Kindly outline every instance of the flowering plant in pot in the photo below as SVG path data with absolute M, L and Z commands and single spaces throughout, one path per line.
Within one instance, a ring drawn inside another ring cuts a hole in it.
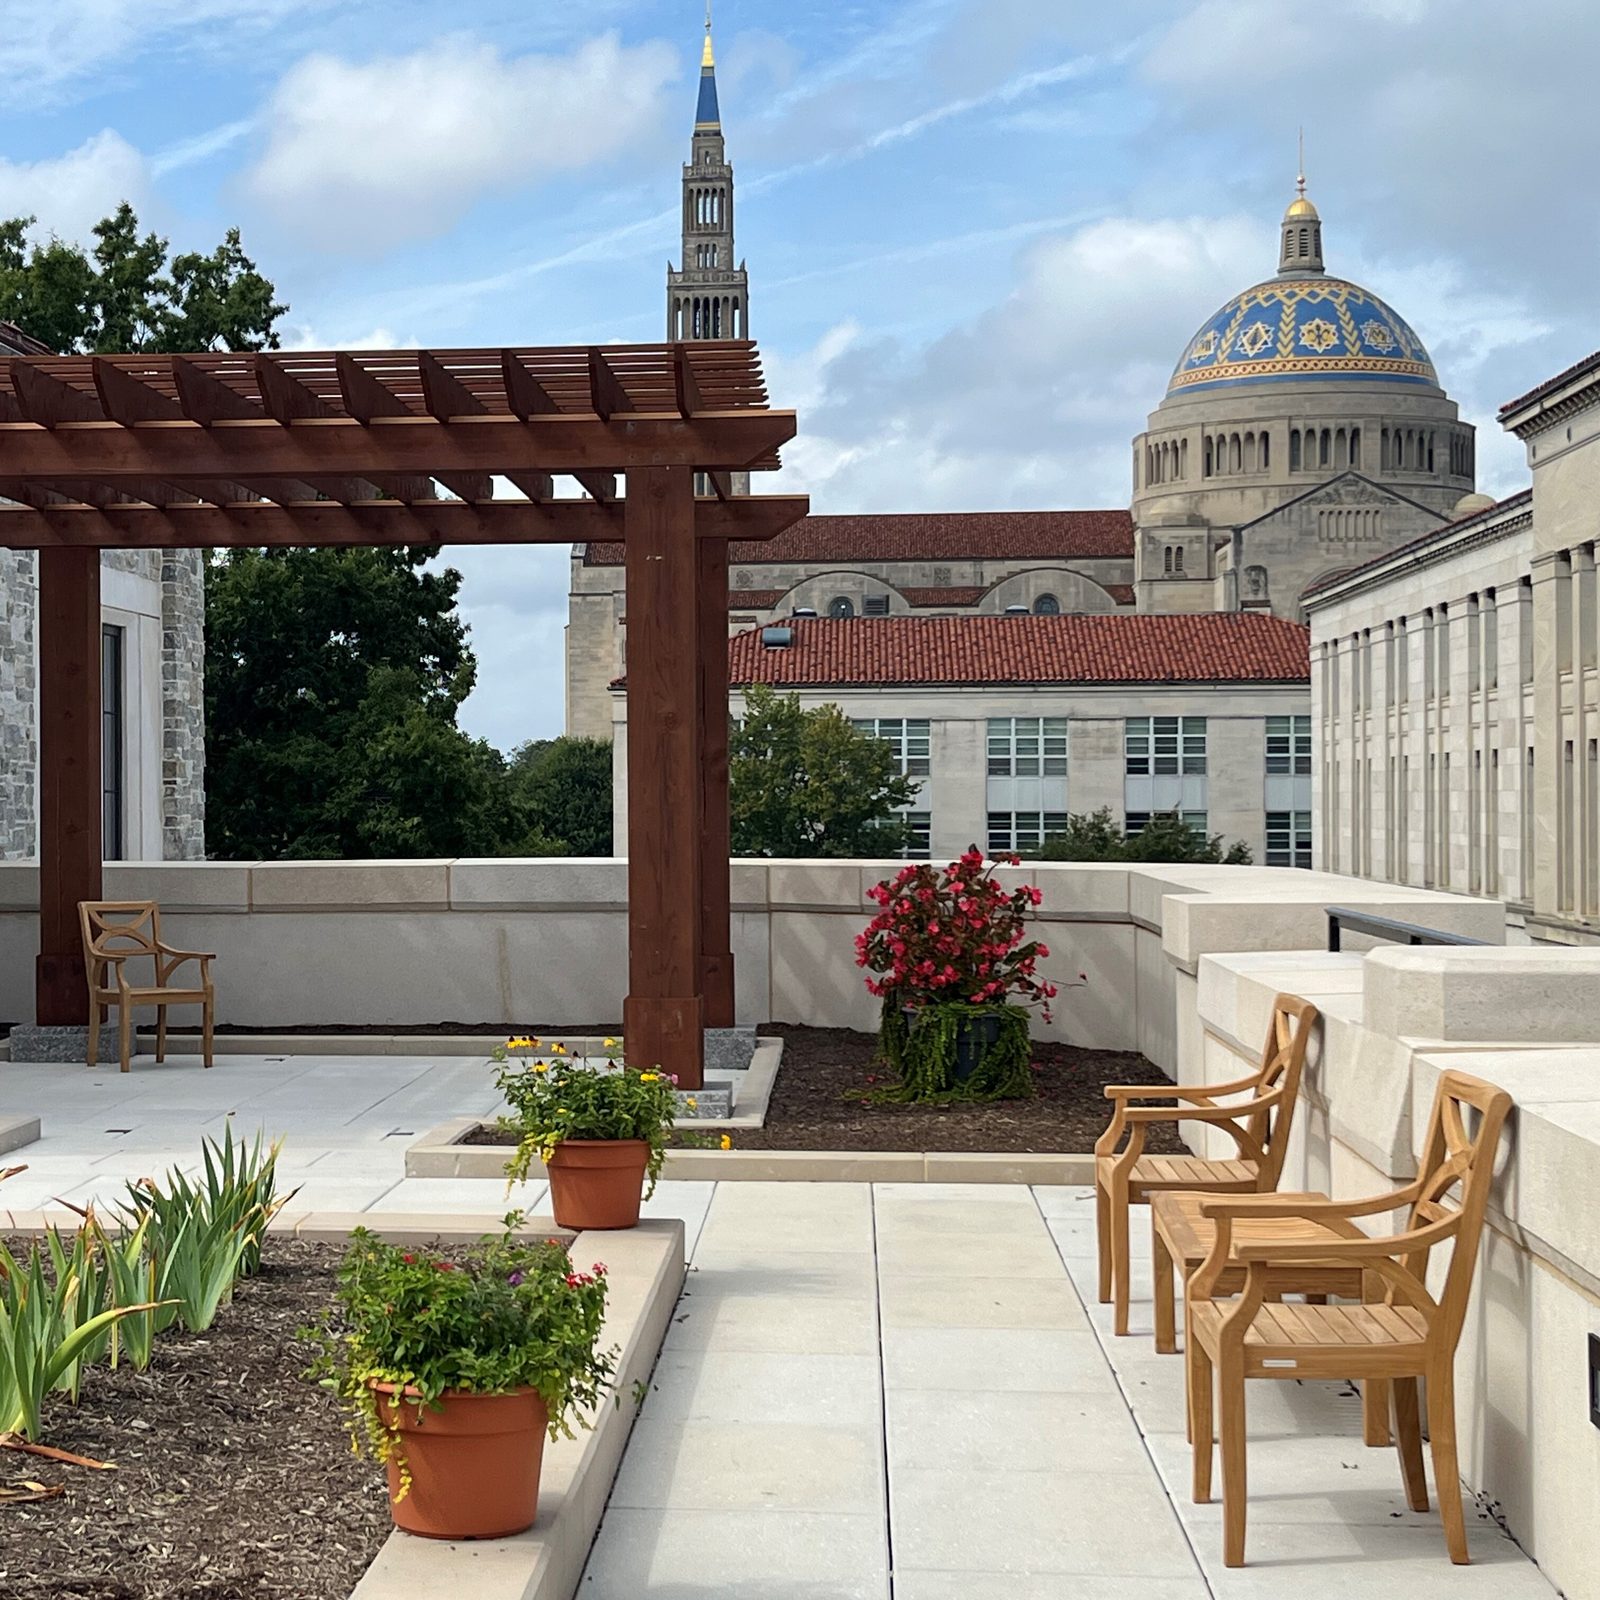
M 866 987 L 883 1001 L 880 1041 L 885 1057 L 900 1075 L 900 1094 L 906 1098 L 1022 1098 L 1032 1094 L 1028 1005 L 1038 1005 L 1046 1022 L 1057 988 L 1037 975 L 1038 962 L 1049 955 L 1048 947 L 1027 937 L 1027 916 L 1043 899 L 1031 884 L 1005 889 L 993 876 L 995 866 L 1020 864 L 1014 856 L 987 859 L 975 845 L 945 869 L 918 862 L 875 886 L 867 896 L 881 908 L 856 939 L 857 964 L 871 971 Z
M 527 1178 L 536 1159 L 544 1163 L 550 1179 L 552 1208 L 558 1224 L 578 1230 L 627 1228 L 638 1224 L 641 1199 L 654 1191 L 677 1110 L 673 1078 L 659 1071 L 628 1066 L 610 1054 L 598 1061 L 573 1058 L 561 1044 L 514 1037 L 495 1054 L 500 1064 L 496 1081 L 512 1112 L 505 1122 L 519 1137 L 517 1149 L 506 1169 L 510 1181 Z M 607 1039 L 605 1049 L 614 1053 L 618 1041 Z
M 521 1216 L 512 1213 L 504 1231 L 460 1252 L 398 1247 L 358 1228 L 338 1274 L 337 1311 L 307 1334 L 317 1349 L 308 1374 L 336 1393 L 348 1409 L 353 1445 L 386 1464 L 393 1520 L 406 1531 L 440 1539 L 494 1538 L 522 1531 L 535 1522 L 544 1438 L 573 1437 L 573 1421 L 585 1426 L 614 1379 L 614 1353 L 597 1348 L 607 1294 L 604 1265 L 578 1273 L 559 1241 L 520 1242 L 512 1233 Z

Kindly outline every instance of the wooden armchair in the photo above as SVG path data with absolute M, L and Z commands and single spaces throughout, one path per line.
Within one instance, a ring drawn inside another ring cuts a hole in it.
M 1500 1133 L 1512 1103 L 1507 1093 L 1466 1074 L 1447 1072 L 1439 1080 L 1418 1179 L 1393 1194 L 1350 1203 L 1271 1197 L 1207 1200 L 1201 1208 L 1216 1228 L 1212 1252 L 1188 1285 L 1189 1408 L 1194 1455 L 1193 1499 L 1205 1503 L 1211 1492 L 1214 1384 L 1220 1417 L 1225 1565 L 1243 1565 L 1246 1521 L 1246 1379 L 1334 1378 L 1387 1384 L 1393 1395 L 1394 1424 L 1407 1503 L 1416 1512 L 1428 1509 L 1416 1380 L 1424 1377 L 1435 1482 L 1450 1560 L 1460 1565 L 1469 1561 L 1457 1460 L 1453 1357 L 1463 1324 Z M 1359 1268 L 1383 1288 L 1360 1305 L 1274 1304 L 1269 1301 L 1271 1272 L 1311 1259 Z M 1409 1208 L 1406 1229 L 1394 1236 L 1245 1243 L 1234 1231 L 1265 1218 L 1291 1217 L 1338 1226 L 1403 1207 Z M 1429 1258 L 1435 1246 L 1448 1243 L 1452 1252 L 1438 1299 L 1426 1289 Z M 1243 1267 L 1243 1291 L 1236 1300 L 1217 1300 L 1215 1290 L 1225 1272 Z M 1478 1112 L 1476 1133 L 1467 1134 L 1467 1110 Z
M 112 1005 L 118 1008 L 120 1070 L 130 1072 L 132 1049 L 132 1012 L 137 1007 L 156 1007 L 158 1020 L 156 1060 L 164 1061 L 168 1006 L 194 1004 L 202 1006 L 204 1067 L 213 1066 L 214 989 L 209 969 L 214 954 L 175 948 L 161 941 L 158 903 L 152 902 L 79 902 L 79 911 L 89 996 L 88 1065 L 96 1065 L 100 1027 Z M 128 963 L 148 957 L 154 966 L 153 983 L 139 986 L 130 982 Z M 191 961 L 199 963 L 198 981 L 185 987 L 172 982 L 176 969 Z
M 1175 1190 L 1215 1193 L 1270 1193 L 1277 1188 L 1299 1090 L 1310 1028 L 1320 1014 L 1314 1005 L 1296 996 L 1277 995 L 1258 1072 L 1238 1080 L 1210 1086 L 1107 1086 L 1104 1091 L 1115 1107 L 1111 1123 L 1094 1146 L 1100 1302 L 1114 1302 L 1114 1332 L 1127 1334 L 1130 1279 L 1129 1207 L 1148 1203 L 1152 1193 Z M 1185 1121 L 1205 1123 L 1230 1135 L 1237 1152 L 1233 1158 L 1214 1160 L 1193 1156 L 1145 1156 L 1146 1129 L 1152 1124 Z M 1137 1106 L 1132 1102 L 1177 1098 L 1179 1106 Z M 1247 1093 L 1248 1099 L 1218 1106 L 1218 1096 Z

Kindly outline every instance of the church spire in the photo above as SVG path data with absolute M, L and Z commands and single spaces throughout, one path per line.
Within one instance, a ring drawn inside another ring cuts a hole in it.
M 1279 276 L 1322 275 L 1325 271 L 1322 247 L 1322 226 L 1316 207 L 1307 197 L 1304 164 L 1304 143 L 1302 129 L 1299 146 L 1299 167 L 1296 182 L 1296 195 L 1287 208 L 1281 224 Z
M 715 74 L 715 63 L 712 36 L 712 17 L 710 0 L 708 0 L 705 25 L 705 37 L 702 55 L 701 72 L 696 118 L 696 133 L 720 129 L 720 119 Z

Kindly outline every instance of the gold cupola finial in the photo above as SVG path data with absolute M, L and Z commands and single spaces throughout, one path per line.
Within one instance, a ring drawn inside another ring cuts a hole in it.
M 715 66 L 712 39 L 712 15 L 711 0 L 707 0 L 705 27 L 705 38 L 702 57 L 702 68 L 710 68 Z
M 1289 205 L 1285 214 L 1286 219 L 1303 217 L 1316 218 L 1318 214 L 1314 205 L 1306 196 L 1306 181 L 1304 159 L 1304 146 L 1303 127 L 1299 131 L 1298 154 L 1298 173 L 1296 181 L 1296 197 Z

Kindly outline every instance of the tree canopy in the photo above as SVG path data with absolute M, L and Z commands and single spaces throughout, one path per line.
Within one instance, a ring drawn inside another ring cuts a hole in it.
M 1059 861 L 1111 861 L 1251 864 L 1250 848 L 1241 842 L 1225 847 L 1223 835 L 1210 836 L 1186 822 L 1177 812 L 1154 813 L 1140 832 L 1129 834 L 1117 823 L 1109 806 L 1093 812 L 1070 814 L 1065 830 L 1050 836 L 1039 851 L 1037 859 Z
M 515 749 L 509 763 L 511 783 L 542 833 L 562 843 L 566 854 L 581 856 L 610 856 L 613 852 L 613 794 L 612 747 L 608 741 L 564 736 L 549 740 L 531 741 Z
M 52 236 L 30 242 L 31 215 L 0 222 L 0 315 L 60 353 L 143 353 L 213 349 L 246 350 L 278 347 L 275 324 L 288 308 L 277 301 L 275 288 L 243 251 L 239 229 L 229 229 L 212 253 L 187 252 L 168 259 L 169 242 L 153 232 L 141 233 L 136 213 L 126 201 L 95 227 L 93 249 Z
M 735 856 L 808 857 L 893 856 L 904 846 L 909 832 L 899 813 L 915 799 L 916 784 L 900 775 L 894 753 L 885 742 L 859 731 L 836 705 L 803 710 L 796 695 L 782 696 L 767 686 L 753 685 L 745 693 L 745 715 L 730 740 L 730 800 L 732 852 Z

